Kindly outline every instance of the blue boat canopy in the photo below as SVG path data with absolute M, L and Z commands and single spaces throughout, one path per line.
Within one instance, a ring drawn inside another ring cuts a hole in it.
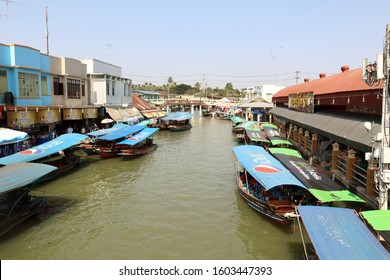
M 87 133 L 88 136 L 93 137 L 97 137 L 108 134 L 109 133 L 116 131 L 125 127 L 127 127 L 130 125 L 119 123 L 118 124 L 114 124 L 114 126 L 110 128 L 104 129 L 100 129 L 96 131 L 94 131 Z
M 317 255 L 320 260 L 390 260 L 390 254 L 381 244 L 358 216 L 353 209 L 346 208 L 319 206 L 298 206 L 297 209 L 313 245 Z
M 193 114 L 186 112 L 174 112 L 176 113 L 172 113 L 167 116 L 163 118 L 161 118 L 161 120 L 166 121 L 171 121 L 169 120 L 176 121 L 182 121 L 190 119 L 193 117 Z
M 52 155 L 69 148 L 74 146 L 80 143 L 89 136 L 81 134 L 75 133 L 66 133 L 68 134 L 63 134 L 56 138 L 45 143 L 17 153 L 1 158 L 0 159 L 0 165 L 7 165 L 20 162 L 29 162 L 33 161 Z
M 0 167 L 0 176 L 1 180 L 0 189 L 0 194 L 6 193 L 13 190 L 20 188 L 33 183 L 43 176 L 58 168 L 50 165 L 37 163 L 27 163 L 23 162 L 21 163 L 17 163 L 6 166 Z
M 96 141 L 104 140 L 109 141 L 115 141 L 119 139 L 123 138 L 127 136 L 138 132 L 147 127 L 143 125 L 139 125 L 129 126 L 127 124 L 127 126 L 123 128 L 105 135 L 101 136 L 96 138 Z
M 29 138 L 29 135 L 25 132 L 23 132 L 6 128 L 0 128 L 0 145 L 3 145 L 10 144 L 18 142 L 23 141 Z
M 267 190 L 271 189 L 277 186 L 287 185 L 301 187 L 299 188 L 307 189 L 296 177 L 292 175 L 290 171 L 285 168 L 282 164 L 271 155 L 263 148 L 259 146 L 251 145 L 247 145 L 243 146 L 239 146 L 233 147 L 234 152 L 238 160 L 245 169 Z
M 118 143 L 120 145 L 135 145 L 149 137 L 156 133 L 159 129 L 160 128 L 146 128 L 142 130 L 142 131 L 135 135 Z

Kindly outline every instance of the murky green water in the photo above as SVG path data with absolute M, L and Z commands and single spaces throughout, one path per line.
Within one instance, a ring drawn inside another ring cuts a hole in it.
M 233 147 L 236 143 L 231 132 L 232 125 L 230 121 L 215 119 L 211 117 L 194 117 L 192 130 L 180 132 L 159 131 L 154 139 L 159 148 L 150 154 L 136 159 L 115 158 L 102 160 L 97 156 L 89 156 L 78 170 L 36 189 L 34 194 L 48 196 L 55 208 L 51 214 L 31 220 L 0 238 L 0 259 L 74 260 L 79 259 L 104 260 L 174 260 L 210 260 L 257 259 L 278 260 L 301 259 L 303 255 L 302 246 L 297 228 L 280 226 L 258 214 L 243 201 L 236 189 Z

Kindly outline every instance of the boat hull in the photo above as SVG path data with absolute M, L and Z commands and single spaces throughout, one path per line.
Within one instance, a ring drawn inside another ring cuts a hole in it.
M 242 182 L 238 176 L 237 181 L 237 188 L 241 196 L 248 204 L 251 207 L 258 212 L 276 222 L 283 225 L 287 225 L 291 223 L 290 219 L 284 216 L 286 213 L 290 213 L 294 212 L 294 205 L 290 204 L 282 205 L 280 207 L 273 205 L 269 202 L 261 200 L 251 194 L 245 189 L 244 190 Z
M 2 236 L 28 219 L 34 216 L 36 216 L 44 212 L 51 207 L 50 203 L 46 199 L 37 197 L 30 200 L 23 208 L 8 216 L 1 219 L 0 222 L 0 236 Z
M 153 144 L 153 145 L 141 148 L 129 149 L 123 149 L 116 155 L 121 156 L 127 157 L 140 156 L 149 153 L 157 149 L 158 144 Z
M 67 157 L 65 161 L 62 157 L 60 160 L 50 161 L 45 162 L 43 163 L 48 164 L 57 167 L 57 169 L 40 178 L 36 183 L 40 183 L 55 179 L 70 171 L 74 169 L 80 164 L 81 158 L 78 156 L 72 155 L 74 156 L 68 157 Z
M 168 129 L 172 132 L 177 132 L 187 130 L 192 128 L 192 125 L 190 124 L 186 124 L 188 125 L 176 126 L 171 127 Z

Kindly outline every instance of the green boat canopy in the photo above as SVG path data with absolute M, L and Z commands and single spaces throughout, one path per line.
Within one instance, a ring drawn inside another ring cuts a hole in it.
M 290 156 L 299 157 L 297 158 L 302 158 L 301 154 L 296 150 L 294 149 L 286 148 L 282 148 L 272 147 L 268 149 L 271 153 L 272 154 L 282 154 Z
M 271 139 L 270 142 L 271 140 L 271 144 L 275 146 L 276 145 L 280 145 L 284 144 L 292 146 L 292 143 L 290 141 L 282 139 Z
M 370 210 L 368 211 L 362 211 L 361 213 L 364 218 L 371 224 L 374 229 L 379 230 L 390 230 L 390 210 Z
M 320 201 L 324 203 L 328 202 L 343 201 L 357 202 L 361 203 L 365 203 L 365 201 L 359 197 L 348 190 L 341 190 L 329 191 L 314 189 L 309 189 L 310 192 Z
M 243 128 L 245 129 L 249 128 L 259 130 L 261 129 L 257 127 L 258 122 L 254 121 L 246 121 L 236 126 L 236 128 Z
M 264 127 L 269 127 L 277 129 L 277 126 L 273 124 L 267 123 L 262 123 L 261 126 Z
M 375 231 L 382 236 L 387 243 L 390 244 L 390 210 L 366 210 L 368 211 L 364 211 L 360 212 L 360 215 L 366 220 L 368 224 L 370 224 Z
M 246 120 L 238 116 L 234 116 L 230 118 L 232 122 L 236 125 L 236 124 L 245 122 Z

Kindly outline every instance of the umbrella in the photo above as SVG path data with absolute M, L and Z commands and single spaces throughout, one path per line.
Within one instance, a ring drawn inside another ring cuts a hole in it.
M 106 124 L 114 122 L 114 120 L 107 118 L 103 119 L 101 122 L 102 124 Z

